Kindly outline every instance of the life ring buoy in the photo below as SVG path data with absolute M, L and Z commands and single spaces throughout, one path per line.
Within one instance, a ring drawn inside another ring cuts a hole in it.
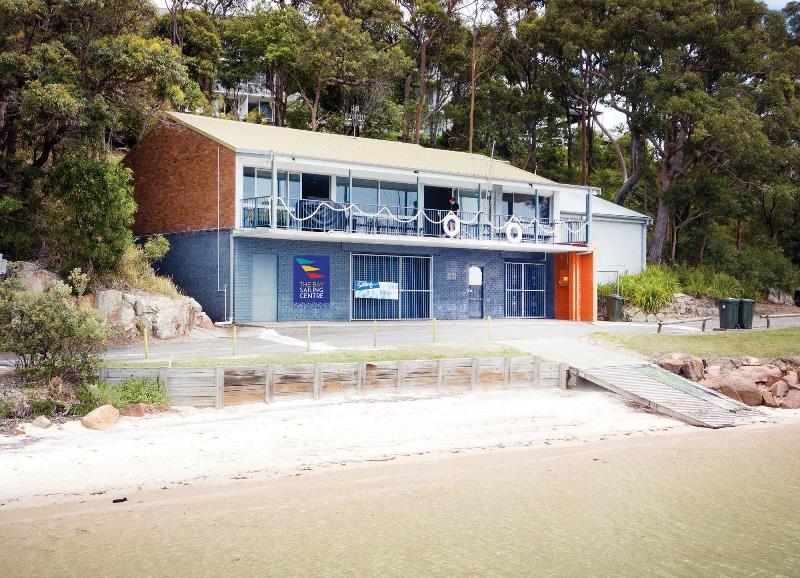
M 456 236 L 460 233 L 461 222 L 457 215 L 451 212 L 443 218 L 441 225 L 446 236 L 452 238 Z
M 512 243 L 521 243 L 523 236 L 523 231 L 522 227 L 517 221 L 511 221 L 506 224 L 505 230 L 506 236 L 508 241 Z

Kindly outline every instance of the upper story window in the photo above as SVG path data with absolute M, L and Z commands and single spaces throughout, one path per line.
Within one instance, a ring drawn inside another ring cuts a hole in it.
M 416 211 L 418 206 L 418 194 L 416 184 L 390 182 L 367 179 L 354 179 L 352 181 L 352 190 L 349 195 L 339 196 L 368 210 L 378 210 L 383 207 L 388 207 L 394 214 L 408 214 Z M 337 189 L 347 192 L 348 179 L 337 179 Z
M 551 213 L 551 196 L 538 196 L 538 216 L 537 213 L 537 198 L 535 195 L 515 193 L 503 193 L 502 198 L 502 208 L 506 216 L 514 216 L 527 219 L 533 219 L 537 217 L 543 220 L 549 220 Z
M 272 195 L 272 176 L 270 170 L 250 167 L 243 167 L 243 198 L 263 197 Z M 287 202 L 297 200 L 301 198 L 301 178 L 299 173 L 288 173 L 285 171 L 277 171 L 278 180 L 277 185 L 279 198 Z

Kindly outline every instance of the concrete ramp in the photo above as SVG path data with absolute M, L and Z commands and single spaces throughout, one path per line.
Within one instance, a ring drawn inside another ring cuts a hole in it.
M 714 428 L 731 427 L 751 422 L 762 414 L 756 410 L 710 389 L 683 378 L 652 364 L 633 364 L 631 365 L 608 366 L 574 369 L 579 377 L 650 408 L 657 412 L 680 420 L 695 426 Z

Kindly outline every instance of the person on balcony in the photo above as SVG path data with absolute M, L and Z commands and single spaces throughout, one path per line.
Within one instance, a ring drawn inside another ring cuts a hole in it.
M 453 214 L 458 217 L 460 207 L 454 195 L 449 198 L 449 212 Z M 445 226 L 454 227 L 456 224 L 450 223 Z M 454 229 L 450 229 L 451 232 Z M 447 233 L 443 231 L 443 233 Z

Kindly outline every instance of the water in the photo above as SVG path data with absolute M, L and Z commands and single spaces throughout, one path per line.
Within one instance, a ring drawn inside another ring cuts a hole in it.
M 478 576 L 800 576 L 800 426 L 758 426 L 719 431 L 698 430 L 687 433 L 561 447 L 454 457 L 431 463 L 408 462 L 325 472 L 260 484 L 240 482 L 217 492 L 202 490 L 135 496 L 125 505 L 67 506 L 5 513 L 0 519 L 0 575 L 157 576 Z

